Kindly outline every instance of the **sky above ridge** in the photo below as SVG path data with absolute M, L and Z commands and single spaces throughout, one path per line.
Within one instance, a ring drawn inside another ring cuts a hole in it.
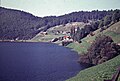
M 0 0 L 1 1 L 0 4 L 3 7 L 15 9 L 22 10 L 33 14 L 33 15 L 41 17 L 45 16 L 49 16 L 53 15 L 52 16 L 56 15 L 57 16 L 67 14 L 71 12 L 79 11 L 84 10 L 82 11 L 87 11 L 98 10 L 96 9 L 101 10 L 105 10 L 116 9 L 120 9 L 120 0 L 4 0 Z

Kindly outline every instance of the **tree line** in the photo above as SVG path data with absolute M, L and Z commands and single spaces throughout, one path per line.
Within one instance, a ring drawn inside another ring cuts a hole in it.
M 85 23 L 89 22 L 89 20 L 95 21 L 100 20 L 107 15 L 109 15 L 113 14 L 114 10 L 110 10 L 106 11 L 105 10 L 101 11 L 96 10 L 89 12 L 91 11 L 84 11 L 74 12 L 60 16 L 54 16 L 38 17 L 33 15 L 27 12 L 22 11 L 18 10 L 3 8 L 5 7 L 0 7 L 0 38 L 1 40 L 10 39 L 25 39 L 25 40 L 33 38 L 33 37 L 41 31 L 45 31 L 49 28 L 57 25 L 62 25 L 60 24 L 64 25 L 68 23 L 75 22 L 85 22 Z M 87 26 L 86 28 L 88 29 Z M 96 21 L 95 23 L 97 23 Z

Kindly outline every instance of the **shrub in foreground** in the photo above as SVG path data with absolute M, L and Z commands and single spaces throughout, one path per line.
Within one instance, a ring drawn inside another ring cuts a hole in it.
M 95 41 L 94 41 L 88 50 L 88 52 L 86 54 L 80 55 L 79 62 L 82 63 L 87 63 L 94 64 L 95 65 L 100 64 L 106 61 L 111 59 L 120 54 L 120 46 L 113 42 L 112 38 L 108 36 L 102 35 L 104 36 L 100 35 L 97 37 L 96 37 Z

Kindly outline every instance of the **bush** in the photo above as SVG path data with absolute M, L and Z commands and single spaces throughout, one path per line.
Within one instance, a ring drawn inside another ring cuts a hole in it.
M 111 37 L 103 35 L 104 36 L 100 35 L 97 37 L 96 37 L 95 41 L 94 41 L 88 50 L 88 51 L 85 55 L 81 56 L 80 57 L 79 63 L 80 62 L 84 62 L 84 64 L 86 59 L 87 59 L 87 63 L 88 63 L 88 59 L 90 64 L 94 64 L 95 65 L 100 64 L 108 60 L 113 58 L 118 55 L 119 55 L 120 51 L 120 46 L 114 43 Z

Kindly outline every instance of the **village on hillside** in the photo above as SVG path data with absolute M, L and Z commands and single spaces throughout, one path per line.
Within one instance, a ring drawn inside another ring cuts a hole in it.
M 72 39 L 70 33 L 71 35 L 71 29 L 74 28 L 74 31 L 77 32 L 78 27 L 81 28 L 82 28 L 87 24 L 91 24 L 89 23 L 78 22 L 74 22 L 72 23 L 68 23 L 64 25 L 60 25 L 53 27 L 49 28 L 48 30 L 44 32 L 45 31 L 42 31 L 38 34 L 32 39 L 33 41 L 44 42 L 49 42 L 58 44 L 63 46 L 67 46 L 68 44 L 73 42 L 74 41 L 75 43 L 75 40 Z

